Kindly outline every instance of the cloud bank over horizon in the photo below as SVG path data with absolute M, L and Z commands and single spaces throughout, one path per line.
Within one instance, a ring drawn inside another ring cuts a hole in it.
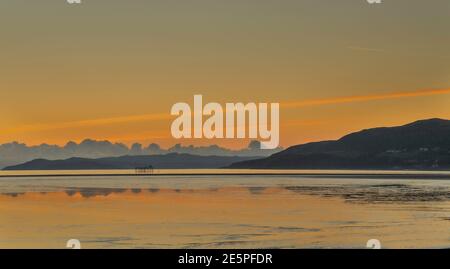
M 139 143 L 134 143 L 129 147 L 122 143 L 113 143 L 107 140 L 101 140 L 86 139 L 79 143 L 69 141 L 63 146 L 44 144 L 29 146 L 25 143 L 15 142 L 0 144 L 0 169 L 10 165 L 14 165 L 37 159 L 47 159 L 52 160 L 65 159 L 73 157 L 91 158 L 114 157 L 128 155 L 153 155 L 173 153 L 184 153 L 203 156 L 210 156 L 214 155 L 219 156 L 264 157 L 271 155 L 282 150 L 282 148 L 278 148 L 273 150 L 260 150 L 260 141 L 251 141 L 247 148 L 236 150 L 228 149 L 217 145 L 201 146 L 197 146 L 191 145 L 185 146 L 178 144 L 166 149 L 155 143 L 145 146 Z

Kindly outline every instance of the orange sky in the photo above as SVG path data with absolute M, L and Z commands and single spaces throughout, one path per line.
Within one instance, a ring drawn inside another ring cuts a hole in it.
M 167 147 L 176 143 L 189 144 L 218 144 L 233 148 L 245 146 L 248 140 L 173 140 L 170 133 L 170 108 L 175 102 L 193 103 L 193 94 L 202 94 L 205 102 L 281 102 L 281 146 L 326 139 L 335 139 L 349 132 L 371 127 L 399 125 L 420 119 L 439 117 L 450 119 L 450 47 L 448 3 L 428 3 L 416 0 L 390 2 L 376 7 L 364 3 L 330 3 L 326 1 L 257 1 L 215 1 L 197 0 L 189 3 L 165 1 L 87 1 L 77 7 L 69 6 L 63 1 L 42 0 L 30 2 L 10 1 L 0 2 L 0 29 L 3 36 L 0 45 L 0 143 L 18 141 L 30 144 L 63 144 L 70 140 L 80 141 L 86 138 L 103 139 L 130 144 L 134 142 L 148 143 L 155 142 Z M 408 3 L 408 12 L 403 8 Z

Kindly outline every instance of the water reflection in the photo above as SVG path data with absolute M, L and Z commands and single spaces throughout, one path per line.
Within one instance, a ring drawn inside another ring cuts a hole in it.
M 19 197 L 17 196 L 23 195 L 26 193 L 24 192 L 19 193 L 15 192 L 17 193 L 3 193 L 3 195 L 8 196 L 14 198 Z
M 123 193 L 127 191 L 127 189 L 109 188 L 84 188 L 80 189 L 74 189 L 66 190 L 65 193 L 69 196 L 74 196 L 79 193 L 82 197 L 87 198 L 99 196 L 107 196 L 114 193 Z
M 319 195 L 323 197 L 339 197 L 348 202 L 365 203 L 387 203 L 410 202 L 425 202 L 446 201 L 450 201 L 450 189 L 437 186 L 420 187 L 403 184 L 377 184 L 373 185 L 352 185 L 330 186 L 288 186 L 284 189 L 303 195 Z
M 388 182 L 372 181 L 352 183 L 338 183 L 334 181 L 289 181 L 281 178 L 270 182 L 237 180 L 219 184 L 205 180 L 193 184 L 187 178 L 176 182 L 134 181 L 126 184 L 116 181 L 93 182 L 76 180 L 63 182 L 55 180 L 40 188 L 17 183 L 16 189 L 0 188 L 0 247 L 40 247 L 59 248 L 70 238 L 77 238 L 82 241 L 85 248 L 293 248 L 364 247 L 368 239 L 375 235 L 387 247 L 449 247 L 450 211 L 450 185 L 445 182 L 429 184 L 410 182 Z
M 257 194 L 262 194 L 266 188 L 264 187 L 248 187 L 248 191 L 252 194 L 259 195 Z
M 363 185 L 351 184 L 353 185 L 317 186 L 303 186 L 265 187 L 251 186 L 253 187 L 230 187 L 199 189 L 164 189 L 165 192 L 172 192 L 178 194 L 182 194 L 200 192 L 204 193 L 223 192 L 239 192 L 246 189 L 251 195 L 268 195 L 285 190 L 295 194 L 320 196 L 326 198 L 341 198 L 347 202 L 358 203 L 390 203 L 450 201 L 450 188 L 444 188 L 437 186 L 418 187 L 405 184 L 385 184 Z M 136 195 L 143 194 L 141 195 L 155 194 L 160 192 L 161 188 L 150 188 L 146 189 L 138 188 L 88 188 L 67 188 L 63 190 L 70 198 L 78 195 L 84 198 L 90 198 L 100 196 L 107 197 L 112 194 L 116 194 L 131 193 Z M 33 192 L 7 192 L 0 195 L 16 198 Z M 44 195 L 50 192 L 35 192 Z

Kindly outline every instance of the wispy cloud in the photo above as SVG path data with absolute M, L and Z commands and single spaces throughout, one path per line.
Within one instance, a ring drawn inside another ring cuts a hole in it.
M 8 133 L 35 132 L 48 131 L 62 129 L 73 129 L 87 127 L 94 127 L 98 126 L 119 124 L 135 122 L 156 121 L 170 120 L 174 118 L 168 113 L 157 113 L 155 114 L 149 114 L 115 117 L 64 122 L 24 125 L 1 130 L 2 134 Z M 316 106 L 336 104 L 352 103 L 369 101 L 394 99 L 414 97 L 438 95 L 450 94 L 450 88 L 446 89 L 429 89 L 413 91 L 393 92 L 384 94 L 355 96 L 349 96 L 315 99 L 311 99 L 296 101 L 291 101 L 281 102 L 280 104 L 282 108 L 298 108 L 312 106 Z
M 375 52 L 385 52 L 385 50 L 376 48 L 363 47 L 355 46 L 348 46 L 347 49 L 358 51 Z
M 2 133 L 30 132 L 43 131 L 72 128 L 90 127 L 115 124 L 134 122 L 149 121 L 153 121 L 166 120 L 171 118 L 169 113 L 165 114 L 161 113 L 159 114 L 150 114 L 136 115 L 116 117 L 84 120 L 54 123 L 37 124 L 27 125 L 20 126 L 7 129 L 2 131 Z
M 426 96 L 450 94 L 450 88 L 446 89 L 429 89 L 413 91 L 394 92 L 383 94 L 372 95 L 350 96 L 328 98 L 318 99 L 313 99 L 297 101 L 292 101 L 282 102 L 280 105 L 285 108 L 293 108 L 334 104 L 350 103 L 370 101 L 379 100 L 384 100 L 404 98 Z

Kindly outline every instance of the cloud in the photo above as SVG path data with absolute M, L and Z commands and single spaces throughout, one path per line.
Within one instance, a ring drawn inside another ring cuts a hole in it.
M 62 129 L 70 129 L 86 127 L 92 127 L 106 125 L 110 125 L 134 122 L 173 120 L 173 117 L 168 113 L 157 113 L 153 114 L 147 114 L 126 116 L 105 118 L 53 123 L 36 124 L 24 125 L 0 130 L 1 134 L 16 133 L 35 132 L 48 131 Z M 413 91 L 394 92 L 383 94 L 366 95 L 356 96 L 349 96 L 315 99 L 311 99 L 281 102 L 280 104 L 282 108 L 294 109 L 303 107 L 351 103 L 371 101 L 380 100 L 384 100 L 428 96 L 450 94 L 450 88 L 445 89 L 428 89 Z M 146 134 L 141 137 L 144 138 L 165 138 L 164 134 Z M 135 140 L 136 136 L 134 133 L 134 136 L 125 138 L 118 138 L 112 140 Z
M 175 153 L 187 153 L 202 156 L 231 156 L 252 157 L 257 156 L 264 157 L 282 150 L 282 148 L 278 148 L 274 150 L 262 150 L 254 145 L 259 142 L 252 141 L 247 148 L 235 150 L 224 148 L 217 145 L 201 146 L 184 146 L 177 144 L 170 148 L 164 149 L 155 143 L 144 147 L 136 142 L 131 148 L 121 143 L 113 143 L 107 140 L 99 141 L 91 139 L 84 139 L 81 143 L 69 142 L 64 146 L 52 145 L 45 144 L 34 146 L 28 146 L 25 144 L 16 142 L 3 144 L 0 144 L 0 169 L 5 166 L 20 164 L 31 160 L 40 158 L 52 160 L 65 159 L 73 157 L 94 158 L 123 156 L 124 155 L 149 155 Z
M 450 94 L 450 88 L 446 89 L 429 89 L 413 91 L 394 92 L 383 94 L 353 96 L 335 97 L 331 98 L 313 99 L 287 102 L 283 102 L 279 105 L 284 108 L 298 108 L 302 107 L 315 106 L 335 104 L 352 103 L 370 101 L 381 100 L 385 100 L 405 98 L 425 96 L 442 95 L 446 94 Z
M 106 118 L 75 121 L 65 122 L 46 124 L 41 124 L 25 125 L 7 129 L 2 131 L 2 133 L 30 132 L 37 131 L 43 131 L 61 129 L 86 127 L 106 125 L 125 123 L 133 122 L 148 121 L 155 121 L 171 119 L 170 113 L 160 113 L 158 114 L 148 114 L 127 116 Z
M 362 47 L 354 46 L 350 46 L 346 48 L 348 49 L 358 51 L 375 52 L 385 52 L 385 50 L 381 49 L 374 48 Z

